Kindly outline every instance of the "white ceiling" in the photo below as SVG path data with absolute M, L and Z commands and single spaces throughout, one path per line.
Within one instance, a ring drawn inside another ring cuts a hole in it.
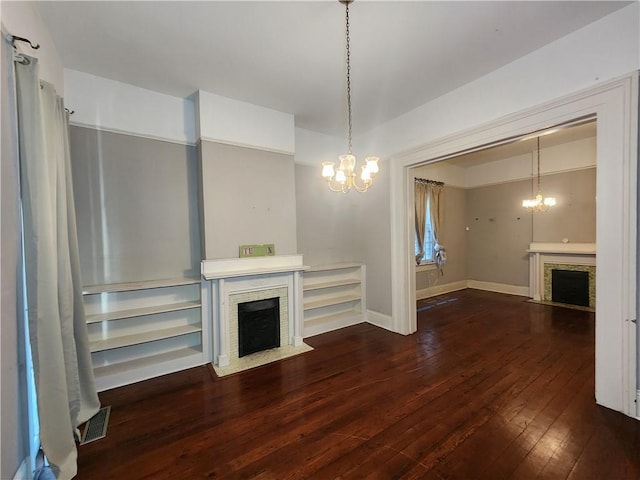
M 245 1 L 174 2 L 152 1 L 132 2 L 56 1 L 35 3 L 54 40 L 65 67 L 184 98 L 199 89 L 295 115 L 296 126 L 336 136 L 345 136 L 344 8 L 337 0 L 285 2 Z M 350 7 L 353 114 L 355 136 L 477 78 L 631 3 L 614 1 L 390 1 L 358 0 Z

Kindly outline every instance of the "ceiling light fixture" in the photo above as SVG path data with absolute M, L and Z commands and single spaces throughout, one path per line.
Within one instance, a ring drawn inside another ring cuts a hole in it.
M 552 206 L 556 205 L 556 201 L 555 197 L 543 197 L 540 186 L 540 138 L 538 135 L 537 140 L 537 195 L 532 199 L 526 199 L 522 201 L 522 206 L 534 212 L 542 212 L 546 211 Z
M 322 163 L 322 176 L 326 180 L 329 187 L 332 191 L 346 193 L 352 188 L 359 192 L 366 192 L 373 182 L 375 175 L 379 170 L 378 163 L 379 158 L 374 156 L 365 157 L 365 163 L 361 168 L 360 178 L 361 183 L 357 180 L 355 171 L 356 163 L 356 158 L 352 153 L 352 123 L 351 100 L 350 61 L 350 56 L 349 5 L 355 0 L 337 0 L 346 7 L 346 84 L 348 116 L 348 153 L 339 156 L 339 166 L 336 171 L 334 162 L 327 161 Z

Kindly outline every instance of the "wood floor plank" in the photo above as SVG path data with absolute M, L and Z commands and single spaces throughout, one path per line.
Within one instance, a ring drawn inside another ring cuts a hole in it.
M 640 428 L 637 421 L 594 404 L 594 317 L 592 313 L 530 303 L 518 297 L 469 289 L 418 302 L 418 333 L 403 337 L 365 323 L 307 339 L 314 351 L 221 379 L 205 366 L 100 393 L 101 402 L 112 407 L 107 437 L 79 447 L 78 479 L 166 480 L 207 478 L 248 479 L 423 479 L 427 480 L 514 479 L 640 479 Z

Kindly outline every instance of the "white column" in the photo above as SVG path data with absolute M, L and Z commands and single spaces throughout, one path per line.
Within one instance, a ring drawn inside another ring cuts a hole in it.
M 218 304 L 220 308 L 217 325 L 218 323 L 219 354 L 218 352 L 217 365 L 220 367 L 228 366 L 230 364 L 229 355 L 229 334 L 226 319 L 229 318 L 228 306 L 225 289 L 225 280 L 220 278 L 217 282 L 218 286 Z
M 302 334 L 303 310 L 303 288 L 302 273 L 296 270 L 293 274 L 293 288 L 294 306 L 292 314 L 294 326 L 294 332 L 292 342 L 292 346 L 300 346 L 303 342 Z

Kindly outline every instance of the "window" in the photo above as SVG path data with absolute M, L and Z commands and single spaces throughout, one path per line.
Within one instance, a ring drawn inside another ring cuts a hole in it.
M 433 251 L 434 243 L 433 228 L 430 207 L 430 201 L 429 196 L 427 196 L 425 214 L 425 225 L 424 254 L 419 263 L 421 264 L 434 263 L 434 249 Z M 420 250 L 416 231 L 414 241 L 414 255 L 419 256 Z

